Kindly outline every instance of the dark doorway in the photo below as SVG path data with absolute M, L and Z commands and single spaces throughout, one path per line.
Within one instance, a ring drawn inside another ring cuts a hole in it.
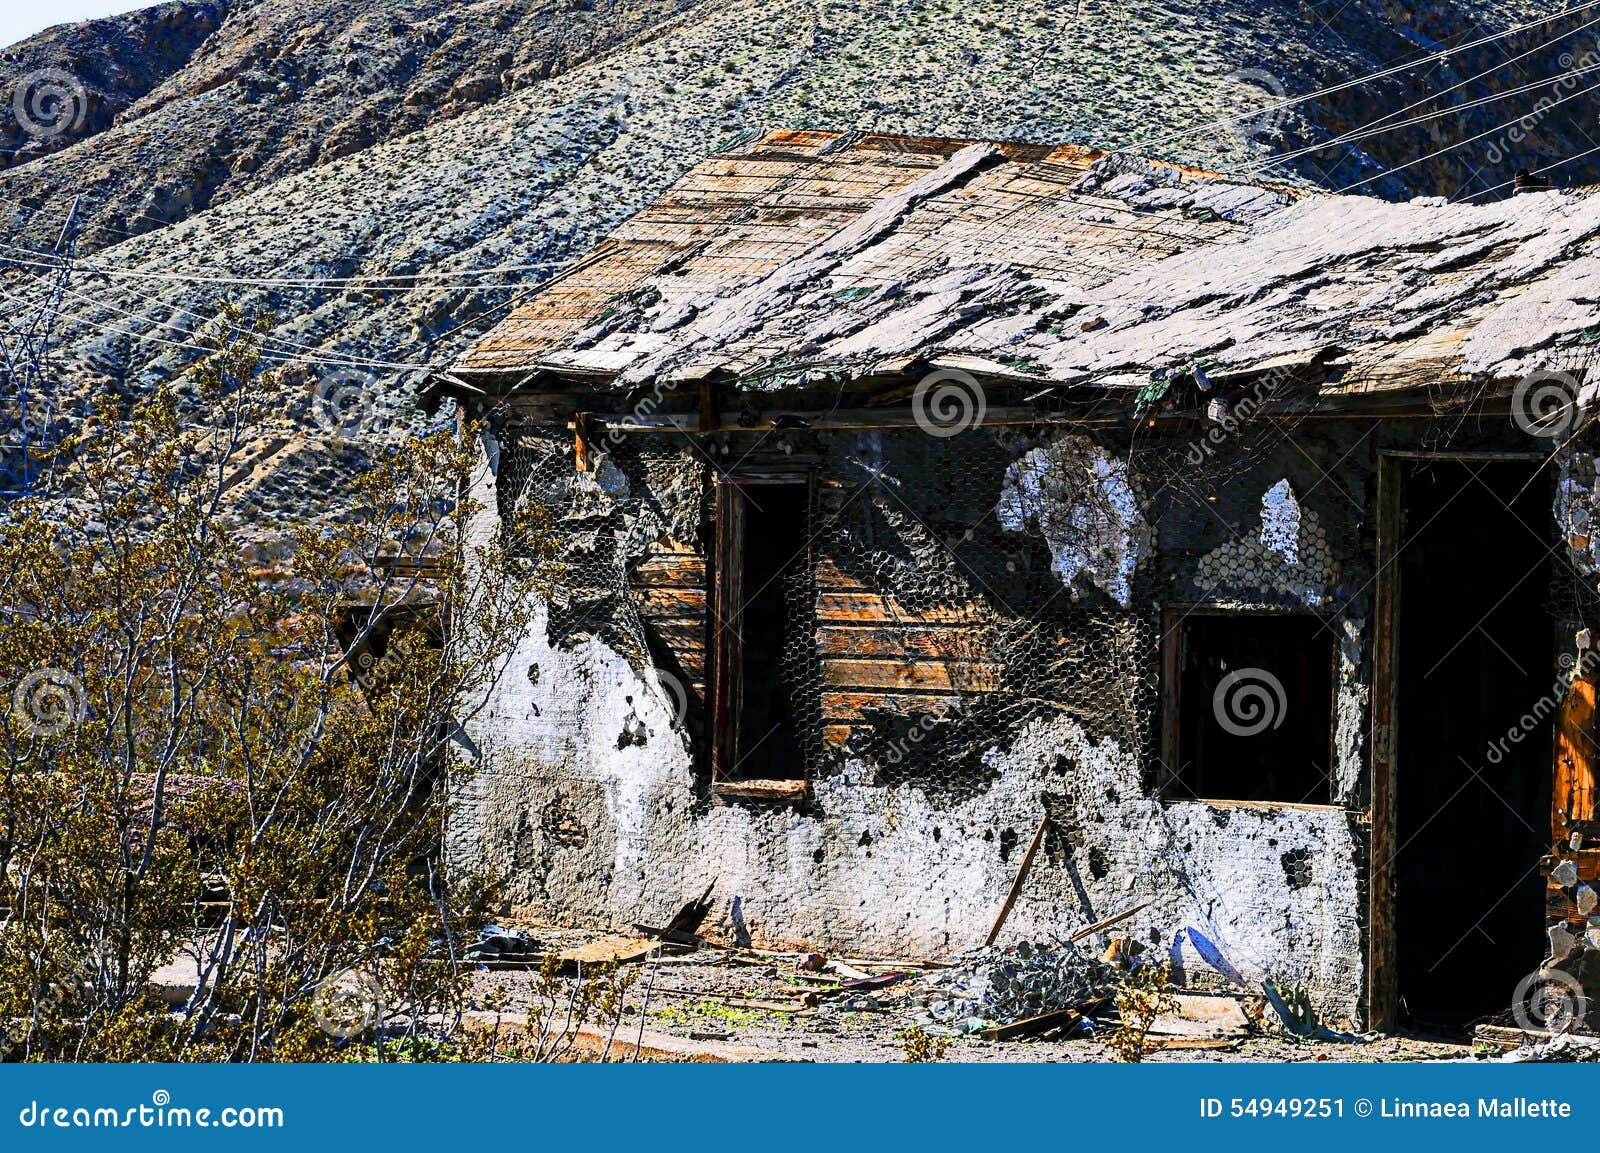
M 809 485 L 803 477 L 790 481 L 725 481 L 719 492 L 723 539 L 719 583 L 719 699 L 723 704 L 721 747 L 725 752 L 714 774 L 720 782 L 775 780 L 803 781 L 807 774 L 795 692 L 811 631 L 808 535 Z
M 1166 643 L 1179 645 L 1174 664 L 1177 678 L 1176 747 L 1171 759 L 1177 795 L 1212 800 L 1314 804 L 1330 804 L 1334 638 L 1331 626 L 1307 614 L 1183 613 L 1166 630 Z
M 1531 463 L 1428 459 L 1408 464 L 1402 474 L 1396 643 L 1395 912 L 1396 974 L 1401 1009 L 1413 1024 L 1456 1026 L 1510 1007 L 1515 986 L 1543 957 L 1544 883 L 1537 862 L 1548 851 L 1553 701 L 1552 623 L 1548 614 L 1550 494 L 1547 479 Z

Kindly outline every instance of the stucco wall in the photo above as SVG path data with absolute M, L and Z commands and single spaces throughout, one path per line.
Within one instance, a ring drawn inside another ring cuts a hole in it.
M 1352 810 L 1361 803 L 1366 705 L 1365 600 L 1347 594 L 1365 584 L 1361 516 L 1344 511 L 1339 544 L 1327 542 L 1328 493 L 1285 512 L 1282 492 L 1262 503 L 1281 480 L 1292 494 L 1315 489 L 1314 467 L 1285 455 L 1258 462 L 1228 486 L 1235 507 L 1174 513 L 1152 526 L 1155 550 L 1170 552 L 1128 596 L 1327 609 L 1339 601 L 1340 658 L 1335 744 L 1337 805 L 1317 808 L 1218 806 L 1157 799 L 1150 790 L 1149 746 L 1090 732 L 1070 715 L 1037 715 L 984 750 L 984 787 L 954 793 L 923 789 L 913 779 L 887 785 L 849 746 L 833 754 L 805 807 L 712 799 L 670 693 L 599 635 L 552 639 L 542 612 L 483 712 L 469 726 L 476 770 L 454 824 L 452 849 L 507 874 L 512 904 L 529 916 L 590 924 L 659 923 L 714 879 L 717 904 L 708 930 L 763 945 L 795 944 L 892 956 L 935 956 L 981 943 L 1047 804 L 1055 819 L 1005 937 L 1049 938 L 1146 900 L 1152 904 L 1119 929 L 1171 954 L 1176 970 L 1198 985 L 1223 981 L 1194 943 L 1202 935 L 1247 983 L 1266 977 L 1308 988 L 1327 1015 L 1356 1018 L 1363 984 L 1361 840 Z M 1005 475 L 996 471 L 987 500 L 1000 501 Z M 1361 494 L 1365 479 L 1354 473 L 1348 487 Z M 1341 445 L 1328 442 L 1327 461 L 1338 460 Z M 1284 545 L 1287 522 L 1299 548 Z

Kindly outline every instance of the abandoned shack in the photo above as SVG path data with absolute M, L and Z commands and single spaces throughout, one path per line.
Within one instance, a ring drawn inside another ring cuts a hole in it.
M 1306 990 L 1326 1017 L 1374 1027 L 1500 1012 L 1545 961 L 1588 980 L 1600 951 L 1591 632 L 1600 616 L 1599 489 L 1586 420 L 1600 323 L 1600 193 L 1537 191 L 1491 203 L 1389 202 L 1264 185 L 1084 149 L 797 131 L 743 139 L 712 156 L 471 347 L 431 388 L 486 425 L 488 533 L 530 501 L 557 518 L 563 582 L 467 735 L 477 770 L 454 827 L 452 851 L 504 870 L 527 910 L 564 921 L 656 923 L 714 879 L 719 930 L 747 940 L 931 957 L 981 943 L 1038 830 L 1037 856 L 1006 933 L 1044 940 L 1148 900 L 1121 928 L 1191 983 L 1273 980 Z

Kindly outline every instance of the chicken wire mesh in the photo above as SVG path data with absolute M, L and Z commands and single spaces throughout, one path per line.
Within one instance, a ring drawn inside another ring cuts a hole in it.
M 865 784 L 914 786 L 947 802 L 980 792 L 1000 774 L 994 755 L 1036 718 L 1068 717 L 1091 742 L 1110 741 L 1148 763 L 1155 755 L 1160 639 L 1159 603 L 1175 572 L 1145 541 L 1141 557 L 1094 556 L 1097 532 L 1127 513 L 1116 508 L 1073 524 L 1042 523 L 1002 506 L 1002 493 L 1021 488 L 1016 463 L 1057 439 L 1047 430 L 986 430 L 955 443 L 914 433 L 830 433 L 796 430 L 704 443 L 671 434 L 615 437 L 579 472 L 570 431 L 512 422 L 501 428 L 498 494 L 503 515 L 535 501 L 553 515 L 560 543 L 560 590 L 549 608 L 551 642 L 569 646 L 591 636 L 683 686 L 683 724 L 703 771 L 707 768 L 706 658 L 718 629 L 709 559 L 714 551 L 714 479 L 727 471 L 787 469 L 810 479 L 806 524 L 765 525 L 753 517 L 746 532 L 781 532 L 799 555 L 775 584 L 785 604 L 785 635 L 770 646 L 808 776 L 817 779 L 852 769 Z M 705 563 L 696 641 L 664 626 L 637 571 L 666 542 Z M 732 766 L 733 779 L 767 776 L 758 756 Z M 1066 495 L 1088 505 L 1109 499 L 1091 484 Z M 1159 519 L 1161 501 L 1144 512 Z

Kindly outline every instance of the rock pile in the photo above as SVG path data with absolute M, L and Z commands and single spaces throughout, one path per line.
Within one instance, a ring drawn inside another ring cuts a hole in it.
M 491 924 L 480 929 L 477 939 L 465 950 L 465 960 L 492 968 L 501 967 L 508 963 L 528 963 L 535 959 L 537 943 L 518 931 Z
M 1110 971 L 1090 955 L 1070 945 L 1052 947 L 1026 942 L 1007 947 L 991 946 L 968 951 L 954 958 L 952 967 L 927 974 L 921 999 L 926 1012 L 920 1023 L 948 1026 L 971 1032 L 994 1025 L 1077 1007 L 1105 993 L 1110 986 Z

